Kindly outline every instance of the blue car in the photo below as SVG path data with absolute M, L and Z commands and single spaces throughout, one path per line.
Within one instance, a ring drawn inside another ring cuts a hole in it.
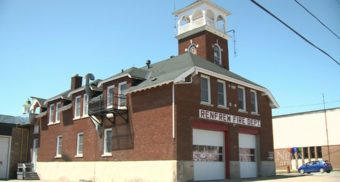
M 318 172 L 322 172 L 320 173 L 326 172 L 328 173 L 332 171 L 332 167 L 331 163 L 321 160 L 317 160 L 319 161 L 312 161 L 305 164 L 304 164 L 298 168 L 299 173 L 303 174 L 305 173 Z

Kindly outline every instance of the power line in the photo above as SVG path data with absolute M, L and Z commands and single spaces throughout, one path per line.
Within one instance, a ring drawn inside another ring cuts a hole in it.
M 335 36 L 339 39 L 340 39 L 340 37 L 326 25 L 318 18 L 312 13 L 304 6 L 299 2 L 297 0 L 293 0 L 306 11 L 312 16 L 322 25 L 327 29 Z
M 266 12 L 277 20 L 284 25 L 293 32 L 305 41 L 312 46 L 317 49 L 331 59 L 337 64 L 340 66 L 340 62 L 339 62 L 329 54 L 325 51 L 314 44 L 310 41 L 295 30 L 291 27 L 276 16 L 268 10 L 254 0 L 249 0 L 253 3 Z

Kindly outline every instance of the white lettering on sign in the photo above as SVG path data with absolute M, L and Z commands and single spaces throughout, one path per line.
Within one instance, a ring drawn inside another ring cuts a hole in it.
M 199 118 L 204 119 L 217 121 L 230 123 L 235 124 L 250 126 L 257 127 L 261 127 L 261 121 L 257 119 L 253 119 L 244 117 L 238 116 L 222 113 L 211 111 L 205 110 L 203 109 L 199 109 Z

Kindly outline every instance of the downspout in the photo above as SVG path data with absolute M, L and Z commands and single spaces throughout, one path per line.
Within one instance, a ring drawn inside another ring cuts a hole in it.
M 173 83 L 172 86 L 172 137 L 174 141 L 175 139 L 175 83 Z

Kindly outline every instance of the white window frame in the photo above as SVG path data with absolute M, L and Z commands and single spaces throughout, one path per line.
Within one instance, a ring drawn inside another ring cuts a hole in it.
M 74 157 L 83 157 L 84 147 L 84 134 L 83 132 L 79 132 L 77 135 L 77 141 L 76 152 L 76 156 Z M 82 137 L 82 141 L 81 146 L 82 144 L 82 150 L 80 154 L 80 136 Z
M 55 123 L 60 123 L 60 115 L 61 109 L 60 111 L 61 107 L 61 102 L 58 102 L 56 105 L 55 111 L 56 109 L 55 116 Z
M 255 104 L 254 102 L 255 106 L 255 110 L 254 112 L 252 107 L 251 109 L 251 113 L 254 114 L 258 114 L 258 107 L 257 92 L 254 90 L 250 90 L 250 94 L 252 95 L 252 92 L 254 94 L 255 98 Z M 251 98 L 250 102 L 252 102 L 252 96 L 250 96 Z
M 219 97 L 218 90 L 218 84 L 217 85 L 217 90 L 216 88 L 217 92 L 217 103 L 219 107 L 225 107 L 226 109 L 227 105 L 227 98 L 226 89 L 226 85 L 225 81 L 221 80 L 218 79 L 217 82 L 218 83 L 221 83 L 223 86 L 223 90 L 224 104 L 222 105 L 220 105 L 218 95 Z
M 122 92 L 121 94 L 122 90 L 121 92 L 122 85 L 126 85 L 126 89 L 127 89 L 127 83 L 125 80 L 124 82 L 120 82 L 118 88 L 118 108 L 121 109 L 126 109 L 127 102 L 126 101 L 126 90 L 125 91 L 124 95 L 125 93 L 125 104 L 123 107 L 120 102 L 121 102 L 121 97 L 120 99 Z
M 107 87 L 106 102 L 107 108 L 113 108 L 114 102 L 115 98 L 114 100 L 114 90 L 115 86 L 114 85 L 110 85 L 112 86 Z M 109 104 L 109 101 L 110 97 L 109 96 L 109 92 L 112 88 L 113 92 L 111 93 L 113 93 L 112 98 L 112 104 Z
M 80 96 L 76 96 L 74 102 L 74 119 L 79 119 L 81 116 L 81 96 L 79 95 Z M 79 113 L 77 116 L 77 112 L 79 106 Z M 79 100 L 79 104 L 77 104 L 77 100 Z
M 55 119 L 55 105 L 53 104 L 52 103 L 49 107 L 49 123 L 47 124 L 53 124 Z
M 237 91 L 237 104 L 238 102 L 238 89 L 242 89 L 243 91 L 243 108 L 239 108 L 239 105 L 238 107 L 238 111 L 242 112 L 246 112 L 246 107 L 247 109 L 246 104 L 246 92 L 245 87 L 240 86 L 236 87 L 238 88 Z
M 89 98 L 87 94 L 84 94 L 83 97 L 83 117 L 88 117 L 88 112 L 89 104 L 88 106 L 89 100 Z
M 200 82 L 200 96 L 201 104 L 204 104 L 211 105 L 211 88 L 210 81 L 210 77 L 205 75 L 201 75 Z M 202 92 L 201 78 L 203 78 L 207 79 L 208 91 L 208 102 L 206 101 L 202 101 L 201 91 Z
M 110 152 L 105 151 L 107 150 L 106 142 L 107 144 L 106 140 L 107 142 L 107 132 L 110 131 L 112 132 L 112 128 L 106 128 L 104 131 L 104 135 L 103 139 L 104 137 L 103 147 L 104 145 L 103 150 L 103 155 L 101 156 L 112 156 L 112 151 Z M 111 139 L 111 146 L 112 144 L 112 137 Z
M 218 54 L 219 52 L 219 58 L 218 63 L 219 61 L 218 65 L 222 65 L 222 50 L 220 46 L 216 43 L 216 44 L 213 45 L 213 52 L 214 58 L 214 62 L 216 65 L 215 58 L 215 47 L 217 47 L 219 51 Z
M 55 158 L 61 158 L 62 156 L 62 135 L 58 135 L 60 136 L 57 136 L 56 147 L 56 154 Z

